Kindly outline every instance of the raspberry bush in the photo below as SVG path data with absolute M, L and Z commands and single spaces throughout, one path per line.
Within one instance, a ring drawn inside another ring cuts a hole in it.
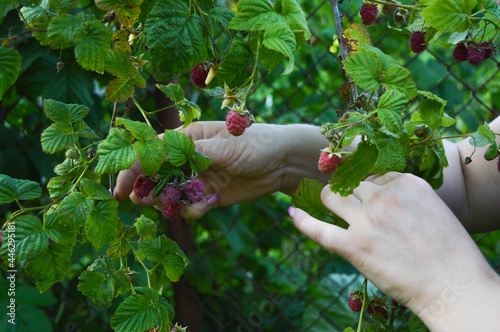
M 0 203 L 10 207 L 2 230 L 14 225 L 18 229 L 15 256 L 3 240 L 1 252 L 3 264 L 11 264 L 33 279 L 39 291 L 44 292 L 66 278 L 77 281 L 77 289 L 97 306 L 112 307 L 110 326 L 117 331 L 168 331 L 172 329 L 173 307 L 166 299 L 172 283 L 178 281 L 189 261 L 175 242 L 159 232 L 158 221 L 142 215 L 135 215 L 127 225 L 112 194 L 116 173 L 130 167 L 138 158 L 145 174 L 137 179 L 134 191 L 138 197 L 162 196 L 162 213 L 174 222 L 186 204 L 193 204 L 203 199 L 205 185 L 196 177 L 210 166 L 210 159 L 196 152 L 193 141 L 178 131 L 166 130 L 161 140 L 154 128 L 156 111 L 138 98 L 150 79 L 160 83 L 156 87 L 171 100 L 185 126 L 202 117 L 201 107 L 187 97 L 179 84 L 160 84 L 183 74 L 189 75 L 201 94 L 222 100 L 228 132 L 239 137 L 255 120 L 251 97 L 261 76 L 260 68 L 270 73 L 279 67 L 283 76 L 292 73 L 295 65 L 295 53 L 311 41 L 306 15 L 295 0 L 240 0 L 232 10 L 211 1 L 73 0 L 6 1 L 2 8 L 3 29 L 8 32 L 0 48 L 0 96 L 3 106 L 10 107 L 24 92 L 39 96 L 49 92 L 54 97 L 31 103 L 42 107 L 47 124 L 40 136 L 41 149 L 54 163 L 53 175 L 40 182 L 0 174 Z M 340 120 L 321 126 L 330 143 L 318 166 L 326 173 L 332 173 L 331 190 L 347 196 L 368 174 L 401 171 L 417 174 L 437 189 L 442 183 L 443 169 L 447 164 L 439 132 L 455 122 L 443 111 L 447 101 L 429 92 L 418 90 L 408 70 L 373 45 L 368 33 L 361 24 L 352 23 L 336 34 L 343 36 L 340 61 L 346 76 L 346 84 L 339 88 L 345 103 L 339 113 Z M 362 5 L 359 19 L 366 25 L 377 24 L 378 7 L 384 7 L 380 15 L 391 16 L 399 32 L 408 36 L 409 49 L 421 54 L 429 45 L 448 48 L 456 60 L 479 66 L 496 54 L 499 41 L 500 11 L 495 0 L 465 1 L 452 7 L 449 0 L 415 3 L 371 0 Z M 294 202 L 318 218 L 327 219 L 328 213 L 319 201 L 320 184 L 305 179 L 294 196 Z M 369 300 L 365 282 L 361 309 L 356 299 L 356 310 L 373 312 L 375 325 L 392 325 L 385 316 L 396 308 L 375 297 Z M 105 115 L 107 126 L 97 125 L 87 104 L 92 101 L 95 84 L 114 111 Z M 495 159 L 498 154 L 495 135 L 485 124 L 473 136 L 476 146 L 489 146 L 485 159 Z M 95 260 L 85 263 L 85 271 L 72 271 L 72 260 L 82 244 L 100 254 Z M 32 84 L 25 90 L 15 88 L 35 66 L 41 73 L 29 78 L 35 82 L 43 82 L 41 76 L 66 80 L 61 84 L 49 91 L 50 84 Z M 353 153 L 344 148 L 359 136 L 362 141 Z M 333 25 L 344 28 L 333 1 L 334 11 Z M 140 121 L 128 117 L 135 106 L 142 117 Z M 22 115 L 29 124 L 30 109 L 27 105 Z M 410 118 L 403 118 L 403 112 L 411 112 Z M 336 218 L 335 223 L 345 226 L 345 222 Z M 134 275 L 144 277 L 136 283 Z

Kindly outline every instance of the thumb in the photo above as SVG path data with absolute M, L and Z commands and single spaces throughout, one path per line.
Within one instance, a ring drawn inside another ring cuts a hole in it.
M 312 217 L 306 212 L 298 208 L 294 208 L 290 206 L 288 210 L 296 228 L 305 235 L 325 248 L 334 252 L 344 257 L 346 256 L 350 248 L 349 244 L 350 232 L 347 230 L 332 224 L 324 222 Z

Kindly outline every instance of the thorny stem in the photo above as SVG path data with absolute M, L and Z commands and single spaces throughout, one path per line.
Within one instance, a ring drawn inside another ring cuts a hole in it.
M 150 127 L 153 127 L 149 120 L 147 112 L 143 109 L 141 105 L 137 102 L 135 98 L 132 96 L 130 98 L 136 106 L 140 111 L 146 121 Z
M 348 53 L 346 48 L 343 42 L 343 36 L 342 17 L 339 10 L 338 5 L 338 0 L 329 0 L 332 10 L 334 18 L 337 37 L 339 43 L 340 53 L 339 57 L 341 64 L 341 68 L 343 65 L 343 61 L 348 57 Z M 356 84 L 351 87 L 351 93 L 354 100 L 358 99 L 358 94 Z M 348 78 L 348 82 L 352 82 L 352 79 Z
M 361 288 L 363 289 L 363 295 L 362 308 L 360 312 L 360 316 L 358 324 L 357 332 L 361 332 L 362 330 L 363 317 L 366 305 L 367 299 L 367 279 L 365 278 L 364 282 Z

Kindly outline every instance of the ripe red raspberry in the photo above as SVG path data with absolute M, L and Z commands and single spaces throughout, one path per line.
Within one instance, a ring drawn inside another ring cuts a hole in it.
M 426 48 L 427 47 L 427 43 L 425 41 L 425 32 L 420 31 L 416 31 L 411 34 L 410 39 L 410 46 L 411 50 L 415 53 L 419 53 L 423 52 Z
M 336 155 L 323 151 L 320 156 L 318 163 L 318 168 L 322 173 L 327 174 L 334 172 L 338 167 L 338 166 L 342 160 L 342 158 Z
M 239 136 L 243 134 L 245 130 L 248 126 L 248 122 L 249 122 L 247 114 L 243 115 L 243 116 L 238 113 L 232 110 L 227 113 L 226 120 L 226 126 L 228 131 L 234 136 Z
M 480 47 L 484 50 L 485 54 L 484 55 L 484 59 L 482 60 L 485 60 L 489 58 L 493 55 L 494 47 L 491 43 L 486 42 L 482 42 L 480 45 Z
M 360 15 L 362 19 L 363 24 L 368 26 L 374 24 L 376 20 L 378 13 L 378 7 L 375 5 L 362 4 L 360 11 Z
M 194 179 L 191 183 L 188 183 L 183 186 L 183 191 L 191 203 L 195 203 L 200 201 L 203 199 L 204 191 L 205 191 L 203 182 L 202 181 L 198 179 Z
M 191 70 L 191 78 L 194 84 L 201 88 L 205 88 L 206 86 L 205 81 L 208 75 L 209 71 L 205 70 L 204 66 L 200 63 L 196 64 Z
M 134 185 L 134 191 L 135 195 L 139 198 L 143 198 L 148 196 L 151 191 L 152 191 L 156 184 L 151 178 L 141 175 L 137 177 L 137 178 Z
M 455 47 L 455 48 L 453 52 L 453 57 L 456 61 L 461 62 L 467 61 L 468 57 L 468 50 L 465 44 L 461 43 Z
M 468 55 L 468 62 L 473 65 L 477 65 L 482 61 L 483 61 L 485 54 L 485 50 L 472 46 L 473 47 L 469 48 Z
M 180 215 L 181 211 L 182 211 L 183 205 L 179 203 L 175 204 L 164 204 L 162 207 L 162 212 L 164 216 L 168 219 L 172 219 Z
M 388 315 L 387 310 L 385 307 L 378 305 L 373 299 L 371 302 L 371 305 L 369 305 L 367 310 L 369 315 L 373 315 L 376 313 L 380 314 L 385 318 L 387 319 Z
M 349 296 L 348 300 L 348 304 L 351 309 L 355 312 L 357 312 L 361 311 L 362 307 L 362 299 L 363 295 L 361 292 L 357 291 L 352 291 Z
M 168 185 L 164 187 L 162 200 L 164 204 L 168 204 L 172 205 L 178 203 L 181 197 L 181 191 L 169 185 Z

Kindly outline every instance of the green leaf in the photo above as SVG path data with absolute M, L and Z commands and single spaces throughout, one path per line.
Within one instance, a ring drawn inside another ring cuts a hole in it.
M 172 165 L 177 166 L 181 166 L 189 160 L 194 154 L 195 146 L 193 142 L 184 134 L 180 132 L 173 130 L 166 130 L 163 139 L 167 146 L 167 154 L 168 160 Z
M 497 143 L 496 145 L 496 141 L 494 144 L 490 145 L 484 153 L 484 156 L 485 160 L 491 161 L 497 157 L 499 153 Z
M 118 202 L 114 200 L 108 200 L 104 201 L 101 201 L 96 205 L 87 218 L 85 225 L 85 231 L 90 242 L 96 249 L 98 251 L 105 245 L 114 241 L 118 236 L 122 225 L 117 213 Z
M 366 178 L 371 172 L 371 170 L 378 158 L 378 151 L 375 145 L 365 142 L 361 142 L 353 153 L 345 157 L 344 157 L 337 170 L 333 173 L 332 178 L 329 182 L 331 188 L 333 192 L 339 193 L 343 196 L 347 196 L 352 193 L 354 189 L 358 186 L 360 182 Z
M 42 148 L 44 152 L 52 154 L 63 150 L 75 144 L 78 140 L 78 135 L 75 134 L 72 128 L 68 125 L 60 122 L 56 122 L 47 128 L 42 132 L 41 139 Z
M 115 76 L 124 77 L 129 75 L 136 70 L 133 66 L 128 54 L 124 51 L 118 48 L 114 48 L 109 50 L 106 60 L 105 65 L 105 70 Z
M 299 4 L 294 0 L 282 0 L 275 2 L 275 7 L 279 7 L 281 8 L 276 8 L 277 12 L 281 14 L 284 18 L 290 29 L 298 34 L 300 38 L 297 39 L 297 45 L 308 40 L 312 37 L 308 27 L 307 20 L 306 16 Z
M 483 147 L 489 144 L 496 144 L 495 137 L 496 139 L 496 137 L 495 133 L 491 130 L 488 124 L 484 124 L 479 126 L 477 132 L 471 136 L 471 139 L 469 139 L 469 143 L 474 146 L 479 147 Z
M 189 160 L 191 168 L 195 173 L 200 173 L 205 170 L 209 167 L 211 163 L 211 159 L 208 157 L 194 150 L 194 154 Z
M 82 138 L 98 139 L 100 137 L 82 120 L 80 120 L 73 124 L 73 126 L 77 135 Z
M 417 315 L 412 314 L 409 319 L 408 323 L 409 331 L 412 332 L 430 332 L 430 331 L 425 325 L 421 319 L 416 316 Z
M 400 67 L 399 63 L 395 59 L 390 56 L 383 53 L 380 49 L 369 44 L 362 45 L 362 49 L 376 53 L 378 56 L 383 65 L 383 71 L 385 71 L 392 67 Z
M 90 111 L 90 110 L 87 106 L 75 104 L 67 104 L 57 101 L 49 99 L 45 99 L 43 105 L 45 115 L 49 118 L 54 122 L 59 122 L 70 125 L 72 123 L 74 123 L 86 117 Z
M 64 245 L 68 245 L 73 246 L 76 244 L 76 237 L 77 233 L 76 224 L 74 220 L 70 219 L 59 219 L 57 212 L 52 212 L 54 213 L 47 214 L 45 219 L 44 226 L 44 231 L 47 236 L 52 240 L 57 243 Z
M 383 65 L 378 56 L 375 52 L 360 50 L 355 53 L 344 60 L 344 67 L 349 76 L 362 88 L 369 91 L 377 91 L 380 87 L 380 82 L 382 73 Z
M 154 140 L 150 140 L 146 142 L 140 141 L 136 141 L 134 144 L 134 148 L 139 159 L 144 173 L 147 175 L 152 175 L 157 173 L 165 159 L 165 157 L 167 154 L 167 147 L 164 141 L 163 141 L 158 138 L 156 136 Z
M 47 250 L 34 258 L 28 261 L 25 267 L 26 273 L 36 279 L 37 288 L 42 292 L 48 290 L 53 284 L 62 280 L 71 270 L 71 263 L 70 259 L 72 254 L 72 247 L 54 243 L 50 243 Z
M 151 59 L 153 66 L 155 78 L 159 81 L 167 80 L 177 75 L 182 71 L 193 66 L 205 58 L 206 52 L 205 40 L 206 33 L 203 21 L 197 14 L 190 14 L 189 11 L 188 3 L 184 1 L 166 0 L 159 0 L 151 11 L 146 22 L 145 27 L 146 41 L 149 47 Z
M 51 9 L 58 13 L 65 13 L 78 6 L 79 2 L 78 0 L 49 0 L 49 5 Z
M 113 195 L 104 186 L 97 182 L 90 179 L 83 178 L 80 182 L 79 187 L 81 192 L 88 198 L 94 200 L 105 200 L 114 199 Z
M 135 161 L 136 157 L 132 143 L 133 143 L 133 137 L 127 130 L 119 128 L 113 127 L 105 141 L 99 144 L 96 154 L 100 157 L 97 165 L 94 171 L 100 174 L 107 173 L 115 173 L 131 167 Z
M 76 19 L 74 15 L 62 14 L 54 17 L 51 21 L 48 27 L 47 36 L 47 40 L 50 46 L 54 49 L 64 49 L 72 46 L 77 35 L 82 32 L 83 26 L 78 19 Z
M 136 72 L 132 72 L 133 74 L 129 76 L 125 77 L 119 77 L 111 81 L 108 85 L 106 89 L 105 95 L 107 100 L 114 102 L 124 102 L 133 95 L 135 90 L 135 86 L 141 87 L 145 87 L 145 81 L 140 74 Z
M 47 188 L 49 192 L 51 199 L 56 200 L 62 197 L 68 193 L 72 187 L 72 183 L 62 176 L 57 176 L 59 177 L 54 177 L 50 179 L 47 185 Z
M 59 204 L 58 209 L 58 214 L 61 221 L 70 222 L 74 222 L 77 227 L 78 228 L 83 226 L 87 217 L 93 209 L 93 200 L 87 198 L 83 193 L 77 192 L 73 192 L 68 196 Z
M 410 71 L 408 69 L 401 67 L 395 67 L 395 66 L 388 69 L 382 73 L 382 77 L 381 84 L 389 91 L 397 91 L 406 95 L 407 100 L 412 100 L 417 94 L 417 88 L 415 82 L 412 80 Z
M 156 87 L 165 94 L 165 95 L 176 103 L 184 101 L 184 92 L 182 88 L 179 84 L 170 83 L 166 86 L 161 84 L 157 84 Z
M 417 92 L 427 98 L 419 104 L 418 108 L 418 112 L 413 114 L 412 118 L 412 122 L 420 122 L 427 125 L 433 129 L 436 129 L 443 126 L 443 121 L 445 125 L 449 125 L 455 123 L 448 121 L 451 119 L 446 115 L 444 113 L 444 108 L 446 104 L 446 101 L 433 94 L 429 92 L 423 91 Z
M 391 135 L 398 138 L 400 133 L 403 129 L 403 125 L 401 115 L 401 111 L 390 109 L 377 109 L 377 114 L 382 124 L 385 128 Z
M 13 49 L 7 48 L 0 48 L 0 100 L 3 98 L 4 94 L 16 81 L 19 75 L 21 68 L 21 57 L 18 52 Z
M 126 5 L 128 6 L 123 6 L 117 9 L 116 13 L 116 17 L 123 26 L 128 28 L 132 27 L 135 21 L 139 18 L 141 11 L 140 7 Z
M 122 257 L 126 255 L 131 249 L 129 243 L 127 239 L 121 236 L 116 239 L 116 240 L 112 242 L 106 253 L 109 257 L 116 258 Z
M 78 63 L 85 69 L 102 73 L 104 72 L 106 59 L 111 46 L 111 41 L 112 33 L 109 27 L 105 26 L 101 23 L 96 21 L 84 23 L 83 27 L 76 37 L 76 41 L 78 44 L 75 49 L 75 55 Z
M 229 28 L 235 30 L 259 31 L 267 29 L 277 21 L 283 21 L 283 17 L 274 11 L 272 2 L 268 0 L 242 0 L 237 3 L 238 11 L 230 23 Z
M 224 28 L 224 29 L 228 30 L 229 28 L 230 21 L 234 18 L 235 14 L 231 9 L 225 7 L 221 7 L 217 6 L 213 8 L 208 12 L 208 17 L 210 21 L 214 22 L 215 21 L 221 23 Z
M 15 180 L 10 177 L 9 176 L 4 174 L 0 174 L 0 204 L 7 204 L 12 202 L 15 201 L 16 193 Z
M 110 279 L 106 277 L 103 273 L 91 271 L 85 271 L 78 277 L 79 283 L 77 289 L 85 296 L 89 297 L 92 301 L 98 305 L 102 305 L 109 306 L 113 299 L 113 289 L 112 284 Z
M 30 215 L 22 216 L 16 219 L 12 225 L 15 225 L 15 248 L 16 252 L 15 259 L 19 262 L 36 257 L 46 250 L 48 246 L 48 238 L 43 232 L 41 221 L 37 217 Z M 2 247 L 2 256 L 6 261 L 8 250 L 7 241 L 4 240 Z
M 39 183 L 33 181 L 21 179 L 14 179 L 4 174 L 0 174 L 0 204 L 5 204 L 13 202 L 16 198 L 19 200 L 28 200 L 35 199 L 41 196 L 42 190 Z
M 419 171 L 424 171 L 428 169 L 432 168 L 437 160 L 436 155 L 433 148 L 428 146 L 426 146 L 423 154 L 422 155 L 422 161 L 419 166 Z
M 139 294 L 133 294 L 123 301 L 119 306 L 111 319 L 111 327 L 117 332 L 142 331 L 146 331 L 155 327 L 160 321 L 159 314 L 155 307 L 145 295 Z
M 466 31 L 469 27 L 469 20 L 468 15 L 470 15 L 476 4 L 477 0 L 461 0 L 457 1 L 453 0 L 437 0 L 428 7 L 423 10 L 421 14 L 428 24 L 438 30 L 443 32 Z
M 111 276 L 111 280 L 114 296 L 115 297 L 119 296 L 120 295 L 125 294 L 132 289 L 132 281 L 130 275 L 130 270 L 126 269 L 121 269 L 121 270 L 114 272 Z
M 277 52 L 289 58 L 289 63 L 282 75 L 285 75 L 291 73 L 294 67 L 294 53 L 296 45 L 295 37 L 292 31 L 288 26 L 284 26 L 279 21 L 267 29 L 264 34 L 263 45 L 269 49 Z
M 95 3 L 96 6 L 100 9 L 106 11 L 110 11 L 116 9 L 121 6 L 122 6 L 124 1 L 122 0 L 96 0 Z
M 135 227 L 140 236 L 143 240 L 148 240 L 156 237 L 157 233 L 157 226 L 155 222 L 148 218 L 143 215 L 140 216 L 142 217 L 137 218 L 135 223 L 134 224 Z
M 225 56 L 221 69 L 217 73 L 216 78 L 221 81 L 225 81 L 228 86 L 231 87 L 239 86 L 244 83 L 246 79 L 251 75 L 251 71 L 248 71 L 248 66 L 252 65 L 252 54 L 249 47 L 247 45 L 242 39 L 235 37 L 229 51 Z
M 321 193 L 324 187 L 319 181 L 311 179 L 303 178 L 300 182 L 297 190 L 293 193 L 292 198 L 293 204 L 297 207 L 305 211 L 315 218 L 321 220 L 325 220 L 327 215 L 329 211 L 323 204 L 321 200 Z
M 188 126 L 194 119 L 199 119 L 201 116 L 201 109 L 196 103 L 189 101 L 185 98 L 183 101 L 176 104 L 177 109 L 178 107 L 179 113 L 179 117 L 182 122 L 184 122 L 184 126 Z
M 405 94 L 394 90 L 390 90 L 381 95 L 378 101 L 377 108 L 380 109 L 390 109 L 395 110 L 402 111 L 408 102 L 408 100 Z
M 148 141 L 152 141 L 157 138 L 157 134 L 155 130 L 147 124 L 143 122 L 137 121 L 133 121 L 119 116 L 116 120 L 116 125 L 123 125 L 132 135 L 135 139 L 147 142 Z
M 45 293 L 40 293 L 36 288 L 27 286 L 21 286 L 16 289 L 16 301 L 17 303 L 25 305 L 25 304 L 37 306 L 52 306 L 58 303 L 58 299 L 54 295 L 49 292 Z
M 387 139 L 381 140 L 383 143 L 378 145 L 378 158 L 373 170 L 373 173 L 384 174 L 390 171 L 395 171 L 400 172 L 404 170 L 406 166 L 406 158 L 404 149 L 400 142 L 397 138 L 391 137 Z

